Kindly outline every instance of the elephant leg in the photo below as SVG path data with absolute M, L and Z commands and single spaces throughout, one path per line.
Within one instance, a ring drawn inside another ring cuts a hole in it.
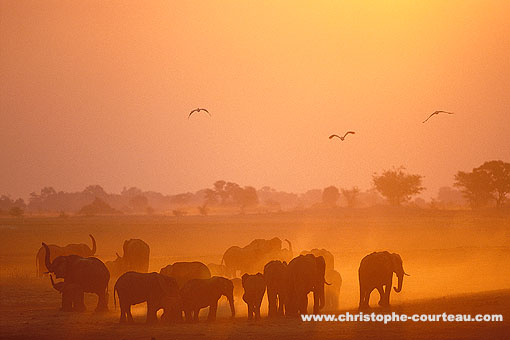
M 198 324 L 199 320 L 199 316 L 200 308 L 198 308 L 194 310 L 193 313 L 193 322 L 197 322 Z
M 73 293 L 74 298 L 73 305 L 74 310 L 80 312 L 84 312 L 86 309 L 84 302 L 84 292 L 80 291 Z
M 97 312 L 101 312 L 108 311 L 108 305 L 107 307 L 108 301 L 108 297 L 105 290 L 99 293 L 97 293 L 98 297 L 98 302 L 97 306 L 95 310 Z
M 314 301 L 313 312 L 314 314 L 318 314 L 320 310 L 319 305 L 320 307 L 320 303 L 319 294 L 316 294 L 314 291 L 313 295 L 314 297 Z
M 248 311 L 248 320 L 251 320 L 253 317 L 253 306 L 249 303 L 247 303 Z
M 185 317 L 185 321 L 188 323 L 192 322 L 193 321 L 193 317 L 192 312 L 191 310 L 184 310 Z
M 381 286 L 378 286 L 377 289 L 379 293 L 380 297 L 380 299 L 378 303 L 380 306 L 384 306 L 385 304 L 385 293 L 384 288 L 381 284 Z
M 73 298 L 72 294 L 68 290 L 64 290 L 62 293 L 62 304 L 61 311 L 69 312 L 73 310 Z
M 254 307 L 255 316 L 255 320 L 259 320 L 260 318 L 260 304 Z
M 127 322 L 126 317 L 127 319 L 127 313 L 126 306 L 122 305 L 120 307 L 121 311 L 120 312 L 120 318 L 119 322 L 121 323 L 125 323 Z
M 390 301 L 390 295 L 392 286 L 391 282 L 385 286 L 385 305 L 388 306 L 390 305 L 389 299 Z
M 364 288 L 360 288 L 360 299 L 359 308 L 360 310 L 369 308 L 369 303 L 371 292 L 371 290 L 369 290 L 363 287 Z
M 218 302 L 216 301 L 215 303 L 211 304 L 209 308 L 208 321 L 215 321 L 216 319 L 217 308 Z
M 147 314 L 146 323 L 148 324 L 155 323 L 157 320 L 157 308 L 155 308 L 154 304 L 149 302 L 147 302 Z
M 307 294 L 301 294 L 298 299 L 298 313 L 301 314 L 307 314 L 308 298 Z
M 276 290 L 272 289 L 268 289 L 267 291 L 268 307 L 268 317 L 273 317 L 277 315 L 277 295 Z
M 131 307 L 130 304 L 127 308 L 127 319 L 128 323 L 133 324 L 134 322 L 133 317 L 131 311 Z

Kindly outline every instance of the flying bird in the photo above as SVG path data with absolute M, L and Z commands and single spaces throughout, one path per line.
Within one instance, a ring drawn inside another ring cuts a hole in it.
M 341 141 L 345 141 L 344 140 L 348 134 L 355 134 L 355 132 L 353 131 L 349 131 L 347 132 L 342 136 L 338 136 L 340 135 L 333 134 L 329 136 L 329 139 L 331 139 L 335 137 L 339 138 Z
M 440 114 L 440 113 L 453 114 L 453 112 L 449 112 L 441 110 L 439 110 L 434 112 L 426 119 L 426 120 L 421 123 L 423 123 L 427 122 L 432 116 Z
M 207 113 L 210 117 L 211 115 L 207 109 L 201 108 L 197 108 L 193 110 L 189 113 L 188 118 L 189 119 L 193 113 L 203 111 L 207 112 Z

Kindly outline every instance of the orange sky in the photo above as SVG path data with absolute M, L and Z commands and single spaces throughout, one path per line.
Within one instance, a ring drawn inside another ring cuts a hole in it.
M 403 164 L 409 171 L 425 175 L 424 184 L 429 190 L 424 196 L 435 195 L 440 186 L 451 185 L 456 171 L 470 169 L 492 159 L 510 160 L 510 1 L 145 1 L 87 1 L 38 1 L 0 0 L 0 122 L 0 192 L 22 197 L 49 184 L 59 190 L 82 190 L 87 184 L 102 184 L 107 191 L 119 192 L 124 185 L 170 193 L 206 188 L 219 178 L 257 187 L 267 185 L 292 192 L 328 185 L 370 187 L 372 173 Z M 327 140 L 328 135 L 349 129 L 358 132 L 345 142 Z M 426 124 L 420 122 L 436 109 L 453 110 L 456 115 L 435 117 Z M 198 114 L 187 121 L 187 113 L 197 106 L 209 108 L 213 118 Z

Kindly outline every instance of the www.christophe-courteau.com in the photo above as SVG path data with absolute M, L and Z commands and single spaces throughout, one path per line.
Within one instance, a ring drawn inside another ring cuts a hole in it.
M 361 312 L 354 314 L 348 312 L 341 314 L 305 314 L 301 315 L 302 321 L 307 322 L 381 322 L 385 324 L 393 322 L 502 322 L 503 318 L 502 314 L 478 314 L 474 315 L 468 314 L 450 314 L 446 313 L 438 314 L 415 314 L 411 315 L 394 313 L 387 314 L 365 313 Z

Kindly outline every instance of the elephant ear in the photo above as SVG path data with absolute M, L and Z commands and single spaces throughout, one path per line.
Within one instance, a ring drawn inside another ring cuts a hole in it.
M 167 277 L 161 274 L 158 274 L 157 277 L 157 281 L 160 287 L 164 294 L 165 295 L 173 295 L 171 294 L 173 293 L 171 288 L 173 281 L 172 283 L 173 278 Z
M 392 253 L 390 257 L 391 258 L 392 266 L 393 271 L 396 273 L 402 268 L 402 260 L 399 254 L 395 253 Z
M 326 268 L 325 260 L 323 256 L 318 256 L 315 258 L 316 262 L 317 268 L 321 274 L 322 275 L 326 274 L 325 273 L 325 266 Z
M 250 275 L 246 273 L 244 274 L 243 274 L 241 278 L 242 280 L 242 285 L 244 288 L 245 284 L 245 283 L 249 276 Z

